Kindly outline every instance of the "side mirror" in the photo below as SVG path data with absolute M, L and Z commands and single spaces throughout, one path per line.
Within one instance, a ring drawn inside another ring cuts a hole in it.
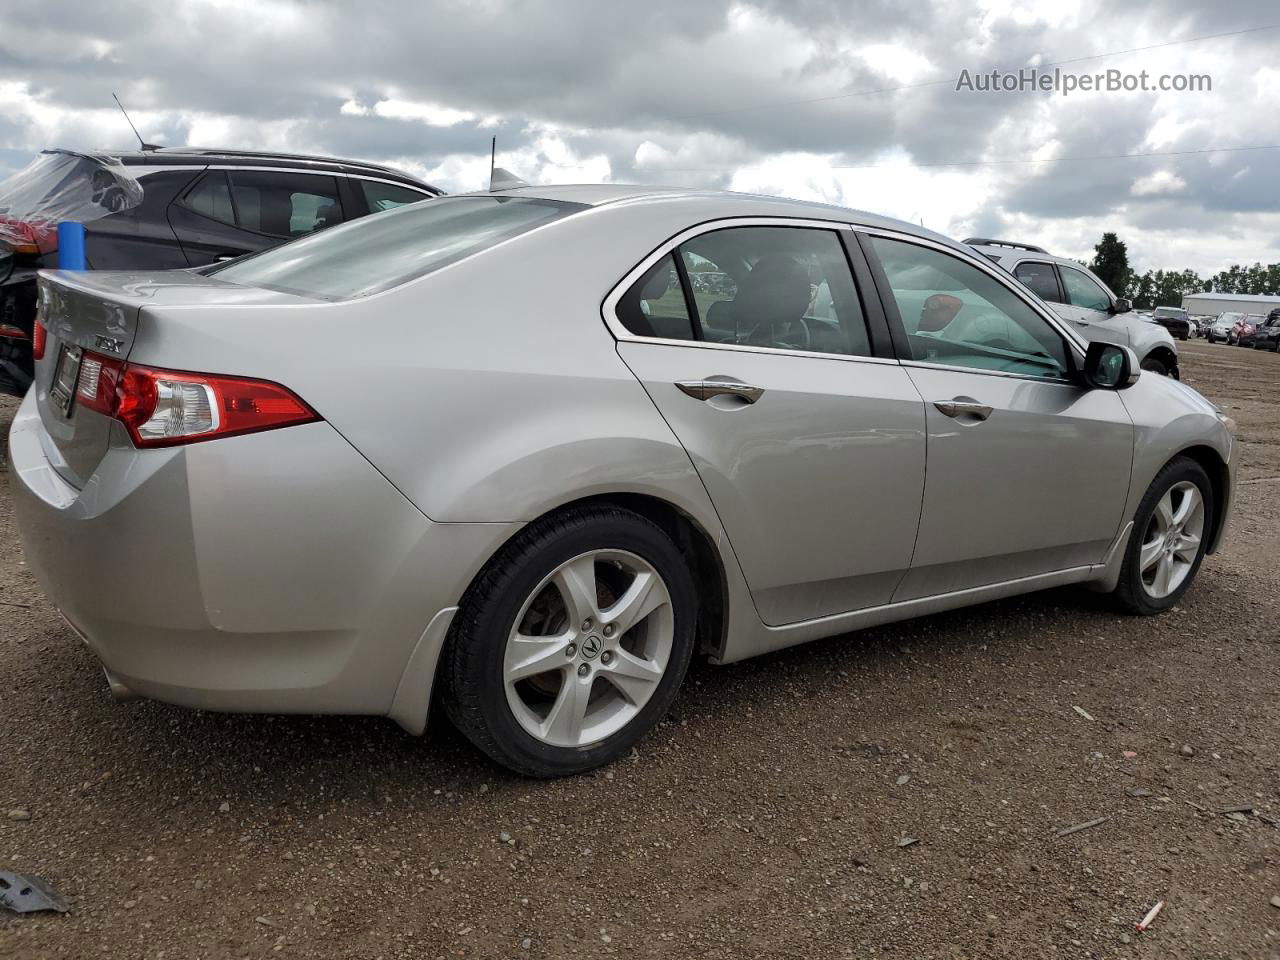
M 0 284 L 5 283 L 11 275 L 14 269 L 14 256 L 12 251 L 6 248 L 0 247 Z
M 1123 298 L 1117 298 L 1110 309 L 1113 314 L 1121 314 L 1130 312 L 1133 308 L 1130 300 Z
M 1082 373 L 1082 379 L 1086 385 L 1092 388 L 1118 390 L 1132 386 L 1137 380 L 1141 372 L 1138 359 L 1131 349 L 1120 345 L 1099 341 L 1093 341 L 1088 345 Z

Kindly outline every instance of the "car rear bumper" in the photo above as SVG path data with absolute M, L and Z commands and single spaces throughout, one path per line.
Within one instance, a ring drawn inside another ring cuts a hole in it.
M 193 707 L 223 711 L 392 714 L 403 681 L 429 686 L 442 636 L 431 637 L 426 662 L 420 649 L 432 622 L 440 631 L 440 613 L 455 605 L 473 574 L 513 530 L 506 524 L 435 524 L 425 518 L 328 424 L 319 423 L 173 448 L 142 451 L 114 443 L 82 491 L 56 474 L 44 449 L 48 442 L 31 394 L 16 413 L 9 441 L 15 509 L 29 567 L 53 602 L 115 679 L 137 695 Z

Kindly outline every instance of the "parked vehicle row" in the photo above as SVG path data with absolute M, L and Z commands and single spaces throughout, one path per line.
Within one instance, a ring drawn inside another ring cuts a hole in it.
M 91 268 L 101 270 L 148 270 L 197 267 L 242 256 L 372 213 L 440 195 L 442 191 L 391 168 L 360 162 L 281 154 L 183 148 L 160 148 L 104 156 L 61 150 L 45 151 L 29 166 L 0 184 L 0 249 L 12 253 L 10 276 L 0 276 L 0 392 L 22 396 L 30 381 L 37 270 L 58 267 L 56 224 L 61 220 L 77 220 L 86 226 L 86 257 Z
M 517 189 L 433 200 L 325 230 L 230 263 L 192 271 L 43 273 L 35 382 L 16 413 L 9 443 L 14 508 L 30 569 L 121 690 L 202 709 L 386 715 L 421 734 L 434 693 L 469 740 L 499 763 L 535 777 L 581 772 L 624 755 L 668 711 L 696 650 L 722 664 L 820 637 L 1055 585 L 1087 582 L 1139 615 L 1173 608 L 1227 528 L 1237 461 L 1231 420 L 1189 386 L 1143 371 L 1132 347 L 1084 336 L 1125 312 L 1112 296 L 1078 304 L 1070 291 L 1090 276 L 1046 255 L 1059 306 L 1091 311 L 1088 324 L 1062 317 L 989 255 L 907 223 L 826 205 L 699 191 L 588 186 Z
M 1133 312 L 1129 301 L 1118 297 L 1088 268 L 1069 258 L 1054 256 L 1038 246 L 1018 242 L 980 238 L 970 238 L 964 241 L 988 259 L 1004 268 L 1048 305 L 1086 339 L 1120 344 L 1132 348 L 1138 356 L 1142 369 L 1177 378 L 1179 373 L 1177 351 L 1171 335 L 1155 325 L 1144 322 Z

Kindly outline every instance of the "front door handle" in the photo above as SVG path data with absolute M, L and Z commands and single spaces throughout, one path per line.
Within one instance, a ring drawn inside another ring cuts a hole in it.
M 937 401 L 933 403 L 937 410 L 947 416 L 952 418 L 965 417 L 972 417 L 979 420 L 985 420 L 993 413 L 993 407 L 976 402 L 962 401 Z
M 765 392 L 763 388 L 734 380 L 726 379 L 703 379 L 703 380 L 676 381 L 675 386 L 685 394 L 699 400 L 709 400 L 716 396 L 729 395 L 737 397 L 749 404 L 757 401 Z

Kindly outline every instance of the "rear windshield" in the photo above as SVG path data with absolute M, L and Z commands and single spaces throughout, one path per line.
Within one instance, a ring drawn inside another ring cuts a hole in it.
M 1184 319 L 1188 316 L 1187 311 L 1181 308 L 1163 307 L 1157 307 L 1154 316 L 1161 318 Z
M 323 299 L 351 299 L 380 292 L 426 274 L 516 236 L 584 209 L 586 205 L 524 197 L 462 197 L 433 199 L 362 218 L 209 271 L 221 280 Z

